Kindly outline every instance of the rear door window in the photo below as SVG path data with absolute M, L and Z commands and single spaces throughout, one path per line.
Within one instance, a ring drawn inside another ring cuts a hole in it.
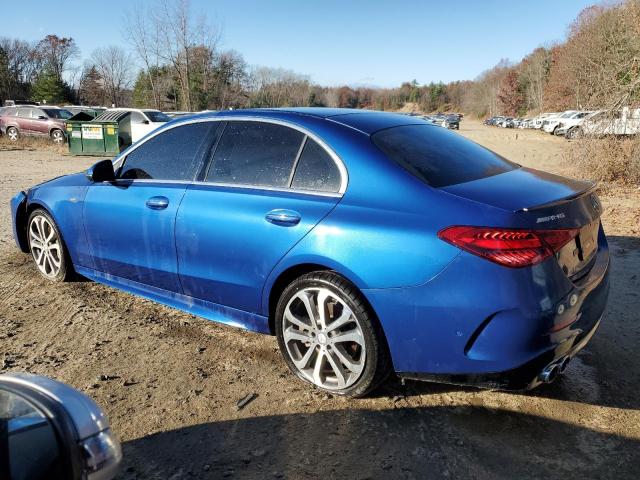
M 27 108 L 23 108 L 18 110 L 18 114 L 17 116 L 21 118 L 31 118 L 31 113 L 32 109 Z
M 281 125 L 255 121 L 230 121 L 227 125 L 213 157 L 213 162 L 207 174 L 206 181 L 218 183 L 287 188 L 294 163 L 302 144 L 304 134 L 291 128 Z
M 426 183 L 434 187 L 443 187 L 475 180 L 503 173 L 518 168 L 518 165 L 507 160 L 495 153 L 457 134 L 436 126 L 428 125 L 410 125 L 389 128 L 375 133 L 372 137 L 374 144 L 384 152 L 389 158 Z
M 220 122 L 199 122 L 170 129 L 153 137 L 128 154 L 119 175 L 120 179 L 152 179 L 174 181 L 190 181 L 194 180 L 202 164 L 203 153 L 214 139 L 210 135 L 215 135 L 220 128 Z
M 307 138 L 301 155 L 297 164 L 291 187 L 300 190 L 310 190 L 314 191 L 335 193 L 339 191 L 341 184 L 341 178 L 339 169 L 333 159 L 326 150 L 311 138 Z

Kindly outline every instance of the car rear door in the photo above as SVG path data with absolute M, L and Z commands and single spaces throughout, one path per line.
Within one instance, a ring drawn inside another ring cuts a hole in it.
M 33 109 L 32 110 L 32 119 L 31 121 L 33 133 L 40 135 L 48 135 L 49 133 L 50 121 L 49 117 L 43 109 Z
M 176 235 L 179 274 L 184 293 L 196 298 L 254 313 L 260 313 L 262 290 L 268 275 L 281 258 L 334 208 L 346 186 L 344 168 L 336 156 L 316 139 L 295 128 L 271 122 L 230 120 L 226 124 L 222 136 L 212 150 L 212 159 L 202 180 L 189 186 L 179 210 L 176 222 Z
M 17 114 L 16 122 L 19 132 L 23 134 L 33 134 L 33 128 L 32 113 L 34 109 L 30 108 L 19 108 Z
M 97 270 L 124 279 L 174 292 L 181 292 L 177 274 L 175 235 L 175 220 L 177 211 L 188 184 L 193 181 L 202 167 L 203 152 L 208 148 L 213 129 L 218 125 L 210 122 L 197 122 L 168 129 L 149 139 L 132 150 L 117 169 L 115 181 L 93 184 L 86 195 L 84 209 L 84 224 L 90 250 Z

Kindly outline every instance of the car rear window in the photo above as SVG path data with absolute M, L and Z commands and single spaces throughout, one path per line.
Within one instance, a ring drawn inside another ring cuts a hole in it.
M 375 133 L 372 137 L 373 143 L 390 158 L 424 182 L 434 187 L 444 187 L 492 176 L 518 168 L 518 165 L 507 160 L 495 153 L 457 134 L 433 125 L 410 125 L 390 128 Z

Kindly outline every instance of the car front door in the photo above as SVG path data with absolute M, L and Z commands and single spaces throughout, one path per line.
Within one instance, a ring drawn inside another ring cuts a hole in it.
M 259 121 L 227 121 L 222 136 L 213 149 L 212 159 L 202 180 L 189 186 L 178 212 L 176 223 L 176 237 L 180 280 L 186 295 L 253 313 L 260 313 L 262 290 L 268 275 L 282 257 L 334 208 L 344 192 L 346 177 L 337 157 L 304 132 L 284 125 Z
M 181 292 L 177 274 L 176 246 L 174 233 L 176 213 L 184 195 L 187 185 L 195 178 L 202 166 L 203 153 L 209 146 L 211 131 L 217 124 L 200 122 L 170 128 L 152 137 L 132 150 L 117 169 L 115 181 L 94 184 L 90 187 L 85 199 L 84 212 L 85 229 L 95 269 L 101 272 L 124 279 L 174 292 Z

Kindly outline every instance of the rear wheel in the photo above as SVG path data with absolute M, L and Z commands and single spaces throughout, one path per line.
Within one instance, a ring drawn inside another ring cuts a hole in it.
M 8 127 L 6 131 L 8 137 L 10 141 L 14 142 L 18 140 L 19 138 L 19 134 L 18 130 L 14 127 Z
M 365 395 L 385 379 L 391 369 L 390 358 L 382 331 L 359 291 L 345 279 L 332 272 L 314 272 L 300 277 L 288 286 L 280 297 L 276 311 L 276 332 L 281 351 L 290 369 L 301 379 L 333 394 L 356 397 Z
M 28 223 L 28 233 L 29 245 L 31 253 L 37 268 L 40 274 L 47 279 L 56 282 L 61 282 L 66 280 L 70 277 L 71 269 L 68 253 L 58 229 L 50 215 L 45 211 L 41 209 L 36 209 L 31 213 Z
M 53 142 L 54 143 L 59 145 L 64 143 L 65 142 L 65 138 L 64 133 L 60 130 L 53 130 L 50 135 Z

